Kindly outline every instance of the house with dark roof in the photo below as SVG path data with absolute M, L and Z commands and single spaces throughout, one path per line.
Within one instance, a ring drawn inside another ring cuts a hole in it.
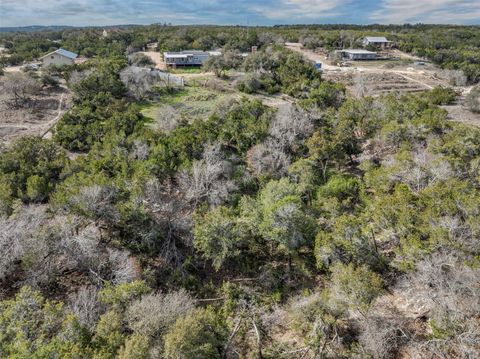
M 40 58 L 44 67 L 53 66 L 59 66 L 70 65 L 74 64 L 76 57 L 77 59 L 77 54 L 74 53 L 61 48 L 47 54 Z
M 383 48 L 389 47 L 392 42 L 393 41 L 389 41 L 386 37 L 370 37 L 368 36 L 364 38 L 362 42 L 364 46 L 373 46 Z

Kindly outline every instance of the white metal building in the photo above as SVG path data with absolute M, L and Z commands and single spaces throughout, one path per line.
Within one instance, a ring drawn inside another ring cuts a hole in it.
M 341 53 L 342 59 L 353 60 L 353 61 L 358 60 L 374 60 L 378 57 L 377 56 L 376 52 L 369 51 L 361 49 L 347 49 L 338 51 Z
M 40 58 L 44 67 L 53 66 L 51 65 L 58 66 L 70 65 L 74 64 L 76 57 L 77 59 L 77 54 L 60 48 L 59 49 L 44 56 Z
M 168 66 L 200 66 L 211 56 L 217 56 L 221 55 L 221 52 L 215 51 L 207 52 L 203 51 L 189 50 L 178 52 L 166 52 L 163 54 L 165 63 Z
M 362 42 L 364 46 L 368 46 L 371 45 L 384 48 L 384 47 L 388 47 L 392 42 L 386 39 L 388 38 L 384 37 L 365 37 Z

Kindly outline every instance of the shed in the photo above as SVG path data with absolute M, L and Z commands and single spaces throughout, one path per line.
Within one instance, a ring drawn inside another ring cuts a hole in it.
M 76 57 L 77 59 L 77 54 L 61 48 L 47 54 L 40 58 L 44 67 L 53 66 L 51 65 L 58 66 L 70 65 L 74 64 Z

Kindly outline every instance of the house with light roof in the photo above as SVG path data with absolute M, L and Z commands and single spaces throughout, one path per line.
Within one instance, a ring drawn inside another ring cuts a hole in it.
M 385 48 L 389 47 L 392 42 L 393 41 L 389 41 L 386 37 L 370 37 L 368 36 L 364 38 L 362 42 L 364 46 L 373 46 L 381 48 Z
M 43 67 L 54 66 L 61 66 L 70 65 L 74 64 L 76 57 L 77 59 L 77 54 L 74 53 L 61 48 L 47 54 L 40 58 Z
M 209 51 L 185 50 L 187 51 L 175 52 L 165 52 L 163 55 L 166 66 L 200 66 L 211 56 L 220 56 L 222 52 L 218 51 Z

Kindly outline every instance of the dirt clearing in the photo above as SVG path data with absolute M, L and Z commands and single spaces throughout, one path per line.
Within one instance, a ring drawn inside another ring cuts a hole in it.
M 30 135 L 36 135 L 44 137 L 50 137 L 49 132 L 59 119 L 68 109 L 71 103 L 71 95 L 69 91 L 66 87 L 62 86 L 55 88 L 42 89 L 40 93 L 31 97 L 27 103 L 21 107 L 13 107 L 11 103 L 9 95 L 5 92 L 0 82 L 0 143 L 7 144 L 18 137 Z
M 424 63 L 420 65 L 414 62 L 422 60 L 398 50 L 389 50 L 389 55 L 398 60 L 356 61 L 347 62 L 348 66 L 344 67 L 337 66 L 331 63 L 326 59 L 327 53 L 321 48 L 317 53 L 303 48 L 301 44 L 295 43 L 287 43 L 286 48 L 300 53 L 306 58 L 312 61 L 322 61 L 323 75 L 325 79 L 343 83 L 347 86 L 347 90 L 351 93 L 355 92 L 355 83 L 362 82 L 366 88 L 367 95 L 376 96 L 392 92 L 401 92 L 405 93 L 425 91 L 433 88 L 436 86 L 448 86 L 447 82 L 438 76 L 438 68 L 430 64 Z

